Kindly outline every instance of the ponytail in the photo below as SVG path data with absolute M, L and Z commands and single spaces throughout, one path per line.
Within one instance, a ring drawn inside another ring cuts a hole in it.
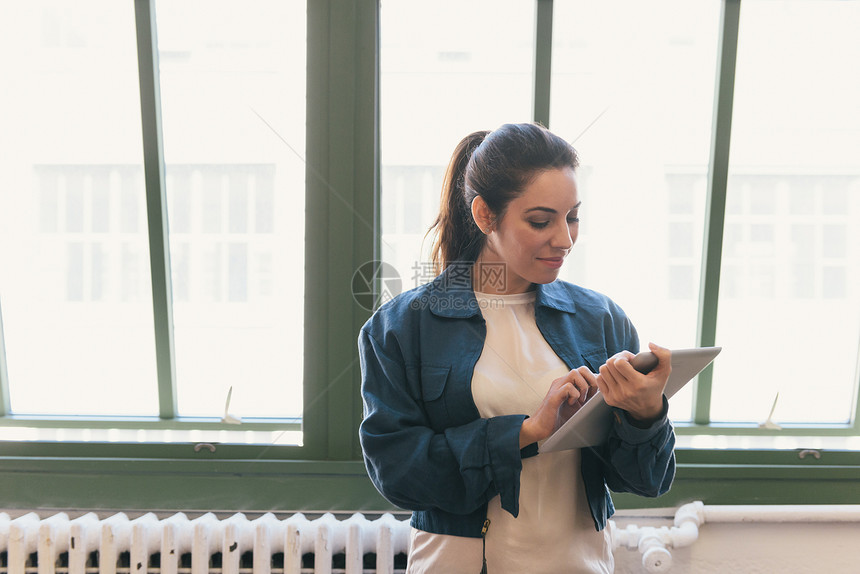
M 486 131 L 477 131 L 465 137 L 457 146 L 447 168 L 443 182 L 439 214 L 427 233 L 435 232 L 431 253 L 431 258 L 436 275 L 440 273 L 451 264 L 455 262 L 475 262 L 483 246 L 484 236 L 474 221 L 471 211 L 471 201 L 474 197 L 468 198 L 465 187 L 465 172 L 472 154 L 490 132 Z
M 486 237 L 474 221 L 471 210 L 471 203 L 478 194 L 485 201 L 496 221 L 501 221 L 511 201 L 520 195 L 536 175 L 547 169 L 569 167 L 575 170 L 579 164 L 577 152 L 569 143 L 538 124 L 505 124 L 493 132 L 483 131 L 473 132 L 459 143 L 448 166 L 443 183 L 439 214 L 427 234 L 435 232 L 431 254 L 434 270 L 437 275 L 453 263 L 474 263 L 486 243 Z

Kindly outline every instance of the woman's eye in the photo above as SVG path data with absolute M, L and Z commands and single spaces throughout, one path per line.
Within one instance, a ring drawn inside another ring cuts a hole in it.
M 580 220 L 579 217 L 571 217 L 567 219 L 568 224 L 579 223 Z
M 531 226 L 537 229 L 542 229 L 546 227 L 549 223 L 548 221 L 544 221 L 540 222 L 536 221 L 531 221 L 529 222 Z

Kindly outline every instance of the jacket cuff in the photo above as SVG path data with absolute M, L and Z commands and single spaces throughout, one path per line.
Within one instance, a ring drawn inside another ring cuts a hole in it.
M 669 423 L 668 418 L 668 398 L 664 395 L 662 396 L 663 404 L 661 415 L 650 425 L 646 428 L 637 427 L 632 423 L 628 413 L 622 409 L 614 408 L 614 425 L 617 436 L 624 442 L 631 444 L 641 444 L 649 441 L 662 431 Z
M 520 476 L 522 468 L 522 455 L 519 446 L 519 437 L 522 424 L 526 417 L 522 415 L 507 415 L 488 418 L 487 439 L 487 446 L 493 480 L 499 492 L 502 508 L 517 518 L 519 508 Z

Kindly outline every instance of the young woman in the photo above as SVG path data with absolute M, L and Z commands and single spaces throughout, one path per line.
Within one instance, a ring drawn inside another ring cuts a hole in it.
M 638 349 L 637 332 L 622 310 L 606 296 L 556 279 L 578 236 L 580 200 L 576 179 L 577 153 L 567 142 L 536 124 L 507 124 L 493 132 L 473 132 L 457 146 L 446 174 L 439 216 L 431 229 L 437 234 L 432 256 L 440 274 L 430 283 L 402 294 L 380 308 L 363 327 L 359 339 L 365 416 L 359 432 L 369 475 L 380 493 L 397 506 L 413 511 L 408 573 L 476 574 L 613 572 L 614 564 L 605 524 L 614 511 L 607 489 L 653 497 L 668 491 L 674 476 L 674 436 L 663 392 L 670 370 L 670 352 L 651 344 L 660 364 L 646 376 L 636 372 L 628 361 Z M 538 454 L 538 444 L 555 430 L 558 418 L 575 410 L 598 388 L 616 413 L 610 437 L 601 447 Z

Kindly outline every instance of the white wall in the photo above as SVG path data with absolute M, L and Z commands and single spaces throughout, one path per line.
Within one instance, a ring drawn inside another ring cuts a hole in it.
M 860 522 L 826 523 L 819 522 L 751 523 L 731 523 L 705 523 L 700 527 L 698 540 L 688 547 L 669 550 L 672 556 L 672 565 L 668 572 L 675 574 L 820 574 L 860 574 Z M 671 527 L 675 508 L 656 511 L 620 511 L 613 519 L 618 527 L 623 529 L 629 524 L 640 526 Z M 641 574 L 647 572 L 638 551 L 622 547 L 615 550 L 616 574 Z M 651 514 L 639 517 L 635 514 Z

